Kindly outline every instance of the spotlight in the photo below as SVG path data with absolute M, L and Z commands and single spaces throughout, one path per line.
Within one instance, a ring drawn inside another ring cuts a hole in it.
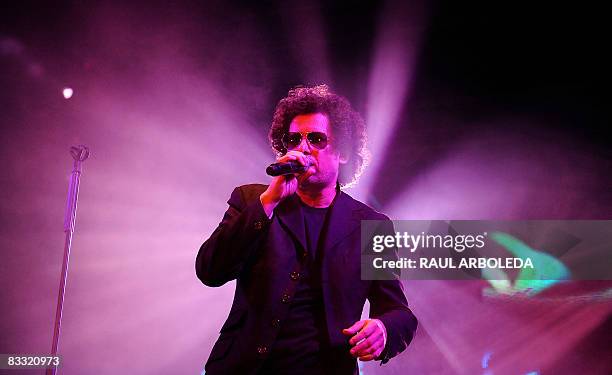
M 72 97 L 73 93 L 73 89 L 68 87 L 65 87 L 62 92 L 65 99 L 70 99 Z

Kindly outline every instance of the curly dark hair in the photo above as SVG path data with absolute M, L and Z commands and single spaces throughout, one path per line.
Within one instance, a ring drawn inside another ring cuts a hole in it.
M 283 135 L 288 131 L 291 121 L 298 115 L 316 113 L 322 113 L 328 116 L 332 130 L 336 148 L 348 158 L 348 163 L 340 165 L 338 181 L 343 188 L 355 184 L 367 165 L 369 158 L 369 153 L 366 146 L 367 140 L 364 121 L 358 112 L 354 110 L 346 98 L 332 92 L 326 84 L 310 87 L 299 86 L 290 90 L 287 96 L 281 100 L 276 107 L 269 135 L 269 140 L 272 148 L 279 155 L 284 155 L 287 151 L 282 142 Z

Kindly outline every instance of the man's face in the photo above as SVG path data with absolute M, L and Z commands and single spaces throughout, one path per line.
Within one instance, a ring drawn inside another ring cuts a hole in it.
M 335 186 L 338 177 L 339 165 L 346 162 L 339 154 L 334 145 L 335 143 L 327 115 L 319 113 L 297 115 L 292 121 L 289 126 L 289 132 L 296 132 L 302 134 L 302 140 L 300 144 L 288 151 L 299 151 L 314 158 L 316 162 L 306 173 L 298 176 L 298 180 L 300 188 L 305 189 L 322 189 L 331 185 Z M 311 144 L 307 139 L 307 133 L 318 132 L 327 135 L 327 143 L 326 147 L 319 149 Z M 314 172 L 308 177 L 309 172 Z

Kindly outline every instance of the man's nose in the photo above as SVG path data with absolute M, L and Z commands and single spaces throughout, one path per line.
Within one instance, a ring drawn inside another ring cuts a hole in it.
M 296 149 L 296 150 L 305 154 L 310 154 L 311 152 L 311 146 L 306 137 L 303 137 L 303 138 L 300 143 Z

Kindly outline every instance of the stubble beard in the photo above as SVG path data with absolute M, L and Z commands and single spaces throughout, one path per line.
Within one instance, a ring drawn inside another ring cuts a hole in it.
M 332 184 L 336 185 L 335 184 L 336 178 L 334 180 L 334 176 L 325 174 L 321 174 L 318 170 L 314 174 L 303 180 L 298 179 L 299 184 L 298 185 L 299 189 L 305 191 L 321 191 Z

